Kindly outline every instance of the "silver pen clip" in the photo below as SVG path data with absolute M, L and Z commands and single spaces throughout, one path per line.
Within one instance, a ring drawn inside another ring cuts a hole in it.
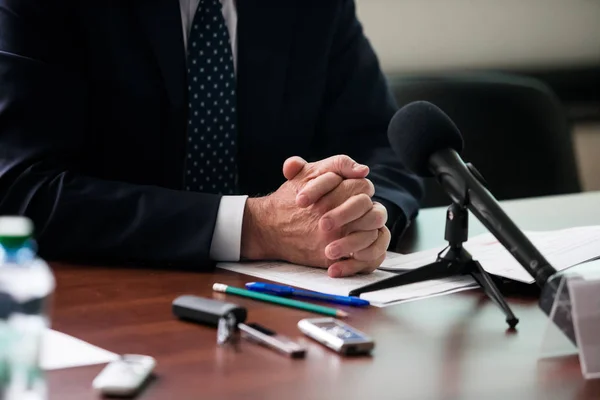
M 217 332 L 217 344 L 221 346 L 228 345 L 232 345 L 236 348 L 239 342 L 240 333 L 238 327 L 238 323 L 233 313 L 229 313 L 219 319 L 218 323 Z

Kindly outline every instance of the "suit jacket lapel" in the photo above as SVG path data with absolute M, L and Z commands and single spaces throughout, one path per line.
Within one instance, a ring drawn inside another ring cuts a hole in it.
M 284 94 L 286 77 L 289 63 L 289 52 L 291 48 L 296 3 L 292 0 L 237 0 L 238 24 L 238 96 L 240 127 L 242 136 L 253 135 L 253 143 L 269 142 L 274 138 L 267 136 L 267 132 L 275 132 Z
M 186 92 L 186 64 L 180 8 L 178 0 L 135 0 L 134 9 L 143 31 L 147 38 L 158 63 L 171 104 L 177 107 L 185 104 Z

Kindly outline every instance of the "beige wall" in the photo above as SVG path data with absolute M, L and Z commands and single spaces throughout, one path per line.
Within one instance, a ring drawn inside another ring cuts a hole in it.
M 367 34 L 380 57 L 384 70 L 391 72 L 407 72 L 456 68 L 476 68 L 547 67 L 551 66 L 600 64 L 600 0 L 356 0 L 358 13 Z
M 570 66 L 600 65 L 600 0 L 356 0 L 359 18 L 380 59 L 385 73 L 401 73 L 428 72 L 442 70 L 484 68 L 520 69 L 535 68 L 555 68 Z M 585 190 L 600 190 L 600 123 L 575 126 L 574 138 L 582 183 Z
M 585 190 L 600 190 L 600 123 L 590 123 L 586 124 L 581 124 L 574 129 L 574 141 L 579 162 L 579 171 L 583 186 Z

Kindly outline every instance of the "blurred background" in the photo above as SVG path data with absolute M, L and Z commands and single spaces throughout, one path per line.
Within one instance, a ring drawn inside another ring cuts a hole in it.
M 390 81 L 400 105 L 416 100 L 428 100 L 438 105 L 454 119 L 465 137 L 466 148 L 462 155 L 481 171 L 494 194 L 501 199 L 558 194 L 581 191 L 600 190 L 600 0 L 357 0 L 359 17 Z M 447 200 L 431 184 L 425 206 L 446 204 Z

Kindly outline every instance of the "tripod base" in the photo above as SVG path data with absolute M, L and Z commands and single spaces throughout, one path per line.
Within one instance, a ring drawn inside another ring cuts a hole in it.
M 459 275 L 471 275 L 483 290 L 486 295 L 496 303 L 503 311 L 506 316 L 506 321 L 510 328 L 515 328 L 519 321 L 514 314 L 490 276 L 482 267 L 479 262 L 472 259 L 470 255 L 463 247 L 459 248 L 450 248 L 447 254 L 442 257 L 438 256 L 438 260 L 432 263 L 396 276 L 361 287 L 354 290 L 349 293 L 350 296 L 357 296 L 364 293 L 430 280 L 441 279 Z
M 519 321 L 516 317 L 496 286 L 490 276 L 481 266 L 477 261 L 472 260 L 471 263 L 475 264 L 477 270 L 470 271 L 470 274 L 482 288 L 484 292 L 491 299 L 502 309 L 506 316 L 506 321 L 511 329 L 515 328 Z
M 352 290 L 348 295 L 353 296 L 358 296 L 362 293 L 370 292 L 428 280 L 441 279 L 461 275 L 471 275 L 483 290 L 485 294 L 501 308 L 506 316 L 506 321 L 510 328 L 515 328 L 519 321 L 515 316 L 491 277 L 482 267 L 463 247 L 462 243 L 466 241 L 468 236 L 468 212 L 464 206 L 453 204 L 448 209 L 446 224 L 446 238 L 449 243 L 446 254 L 442 256 L 442 251 L 435 262 L 399 275 Z

